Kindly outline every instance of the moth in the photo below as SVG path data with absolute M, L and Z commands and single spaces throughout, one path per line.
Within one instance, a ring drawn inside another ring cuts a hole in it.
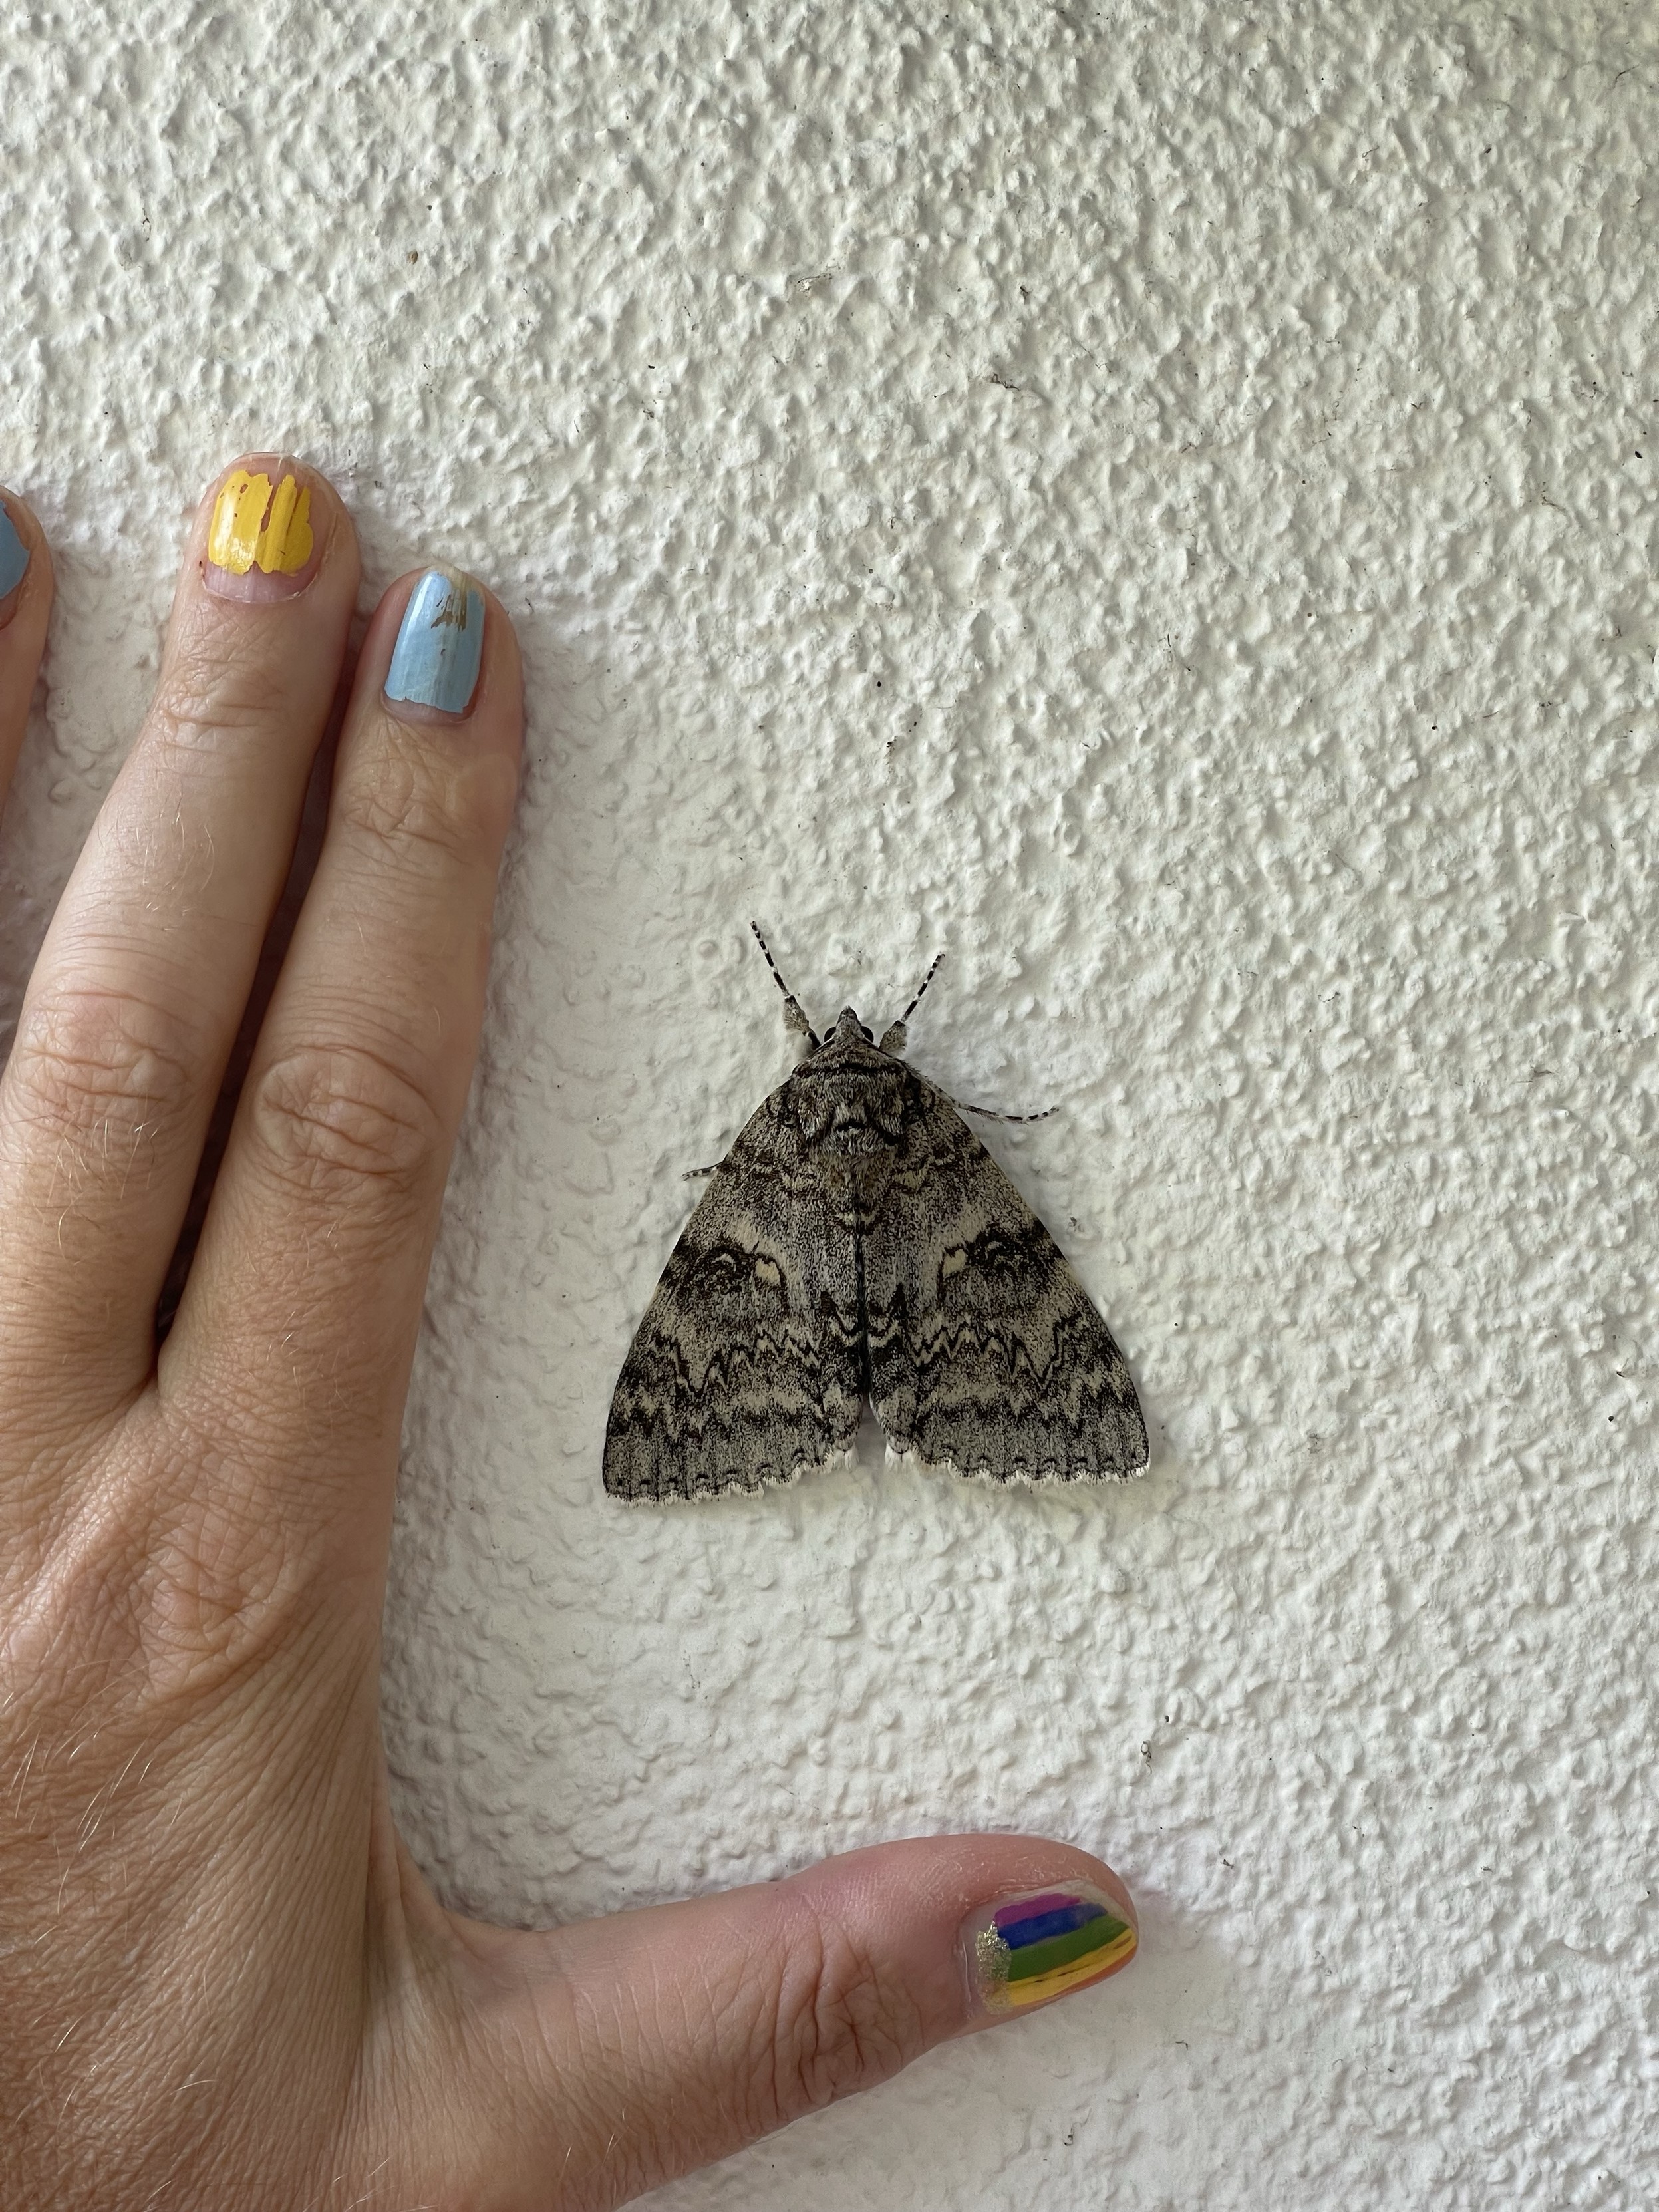
M 1125 1360 L 1054 1240 L 947 1097 L 904 1063 L 907 1027 L 944 955 L 878 1044 L 850 1005 L 820 1038 L 750 924 L 786 1004 L 786 1024 L 807 1039 L 806 1056 L 751 1116 L 712 1177 L 667 1263 L 619 1373 L 610 1410 L 602 1473 L 606 1491 L 631 1501 L 702 1497 L 788 1480 L 851 1449 L 867 1401 L 896 1451 L 994 1482 L 1129 1479 L 1148 1464 L 1147 1433 Z

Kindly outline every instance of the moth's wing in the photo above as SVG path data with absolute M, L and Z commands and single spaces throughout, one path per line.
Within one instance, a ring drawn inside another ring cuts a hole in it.
M 670 1258 L 635 1337 L 614 1389 L 605 1447 L 604 1482 L 608 1492 L 634 1500 L 704 1495 L 785 1480 L 852 1446 L 861 1411 L 860 1326 L 853 1240 L 827 1221 L 821 1182 L 781 1103 L 787 1085 L 759 1108 L 717 1170 Z
M 918 1078 L 891 1182 L 863 1245 L 872 1405 L 895 1449 L 994 1480 L 1127 1479 L 1148 1464 L 1147 1433 L 1127 1368 L 1111 1335 L 1050 1235 L 947 1099 Z

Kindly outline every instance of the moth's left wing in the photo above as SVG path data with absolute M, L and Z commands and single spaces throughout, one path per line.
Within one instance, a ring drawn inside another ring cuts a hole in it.
M 635 1500 L 702 1496 L 786 1480 L 851 1447 L 861 1410 L 860 1332 L 852 1238 L 827 1221 L 820 1180 L 780 1104 L 782 1090 L 757 1109 L 715 1173 L 674 1249 L 637 1330 L 614 1389 L 602 1469 L 606 1491 Z
M 872 1402 L 894 1449 L 993 1480 L 1126 1479 L 1143 1472 L 1149 1460 L 1146 1431 L 1127 1368 L 1107 1328 L 1049 1234 L 945 1096 L 915 1076 L 914 1108 L 884 1202 L 863 1241 Z

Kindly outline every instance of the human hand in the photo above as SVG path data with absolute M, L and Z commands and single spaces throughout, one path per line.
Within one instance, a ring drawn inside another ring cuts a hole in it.
M 156 1316 L 345 659 L 360 570 L 353 526 L 328 483 L 297 465 L 251 459 L 221 480 L 193 523 L 154 703 L 63 896 L 27 992 L 0 1091 L 0 2202 L 24 2209 L 608 2207 L 896 2070 L 931 2046 L 1103 1977 L 1133 1954 L 1133 1910 L 1109 1869 L 1068 1846 L 1000 1835 L 902 1842 L 837 1857 L 782 1881 L 534 1934 L 485 1927 L 441 1907 L 394 1833 L 376 1718 L 380 1623 L 402 1413 L 441 1194 L 482 1021 L 490 908 L 518 777 L 522 687 L 514 634 L 498 601 L 439 574 L 393 585 L 370 620 L 349 694 L 322 851 L 262 1024 L 173 1327 L 157 1350 Z M 9 495 L 0 534 L 0 793 L 21 744 L 52 600 L 51 566 L 39 526 Z

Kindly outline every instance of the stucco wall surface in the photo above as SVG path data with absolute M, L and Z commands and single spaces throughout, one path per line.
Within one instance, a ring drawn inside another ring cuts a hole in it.
M 0 17 L 7 245 L 0 265 L 0 467 L 48 520 L 64 580 L 45 696 L 0 848 L 8 1000 L 147 695 L 187 505 L 238 449 L 286 444 L 333 472 L 357 514 L 372 588 L 428 554 L 471 565 L 503 592 L 526 647 L 532 729 L 483 1064 L 449 1200 L 409 1422 L 387 1628 L 386 1723 L 407 1832 L 450 1898 L 516 1918 L 568 1917 L 790 1869 L 832 1848 L 957 1825 L 1047 1829 L 1102 1850 L 1141 1900 L 1144 1954 L 1110 1988 L 963 2047 L 653 2200 L 666 2212 L 1639 2206 L 1659 2198 L 1655 1194 L 1656 464 L 1659 462 L 1659 17 L 1646 5 L 331 5 L 60 4 Z M 812 1010 L 890 1016 L 941 945 L 951 956 L 913 1030 L 912 1059 L 958 1097 L 1054 1116 L 989 1140 L 1074 1259 L 1133 1362 L 1154 1437 L 1151 1476 L 1127 1490 L 998 1495 L 880 1455 L 757 1500 L 658 1512 L 607 1502 L 598 1472 L 610 1382 L 705 1164 L 792 1060 L 750 915 Z

